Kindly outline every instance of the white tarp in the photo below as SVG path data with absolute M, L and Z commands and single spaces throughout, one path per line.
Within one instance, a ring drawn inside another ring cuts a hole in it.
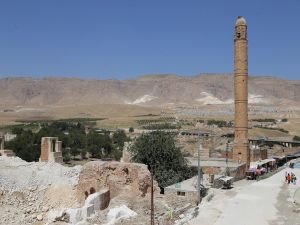
M 107 220 L 109 222 L 105 225 L 111 225 L 115 224 L 118 220 L 123 219 L 127 219 L 131 217 L 133 217 L 137 215 L 137 213 L 128 208 L 126 205 L 122 205 L 122 206 L 110 209 L 107 215 Z

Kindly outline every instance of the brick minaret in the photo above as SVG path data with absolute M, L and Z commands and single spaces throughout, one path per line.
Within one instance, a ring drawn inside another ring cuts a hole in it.
M 233 151 L 233 160 L 242 163 L 246 163 L 248 169 L 249 168 L 250 162 L 250 154 L 248 144 L 248 50 L 247 29 L 247 25 L 246 21 L 243 17 L 239 16 L 236 22 L 235 29 L 234 45 L 235 49 L 234 58 L 234 84 L 235 106 L 235 137 Z

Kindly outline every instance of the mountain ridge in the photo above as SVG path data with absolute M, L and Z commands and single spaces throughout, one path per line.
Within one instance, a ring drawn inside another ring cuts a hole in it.
M 229 73 L 217 74 L 219 73 L 206 73 L 193 76 L 180 76 L 173 74 L 144 75 L 135 79 L 121 80 L 95 80 L 78 78 L 58 77 L 45 77 L 41 78 L 23 77 L 8 77 L 0 79 L 0 108 L 22 106 L 57 106 L 77 104 L 135 104 L 147 106 L 157 106 L 167 104 L 172 104 L 176 105 L 182 103 L 194 105 L 209 104 L 231 104 L 233 100 L 233 75 Z M 253 104 L 258 103 L 274 104 L 273 105 L 288 103 L 293 104 L 300 102 L 300 80 L 286 80 L 277 77 L 263 76 L 249 76 L 249 97 L 256 96 L 262 102 L 253 102 Z M 202 98 L 208 98 L 204 101 L 198 99 Z

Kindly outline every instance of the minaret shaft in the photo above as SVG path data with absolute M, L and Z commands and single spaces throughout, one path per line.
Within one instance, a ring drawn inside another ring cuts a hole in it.
M 250 164 L 250 155 L 248 143 L 248 50 L 247 29 L 247 25 L 245 20 L 243 17 L 239 17 L 236 23 L 235 30 L 235 34 L 234 45 L 235 49 L 234 56 L 234 86 L 235 108 L 235 137 L 233 151 L 233 160 L 242 163 L 246 163 L 247 169 Z

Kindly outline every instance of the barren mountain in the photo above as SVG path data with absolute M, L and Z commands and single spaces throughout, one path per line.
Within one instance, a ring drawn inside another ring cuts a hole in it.
M 18 107 L 16 106 L 27 107 L 71 106 L 75 105 L 118 104 L 152 106 L 188 104 L 194 105 L 223 104 L 229 104 L 233 102 L 233 76 L 230 74 L 203 74 L 198 76 L 190 77 L 171 75 L 154 75 L 142 76 L 136 79 L 130 80 L 89 80 L 62 78 L 44 78 L 40 79 L 26 78 L 15 78 L 13 77 L 0 79 L 0 109 L 3 110 Z M 287 103 L 294 105 L 300 102 L 300 81 L 285 80 L 273 77 L 249 76 L 249 103 L 260 103 L 270 105 L 284 105 Z

